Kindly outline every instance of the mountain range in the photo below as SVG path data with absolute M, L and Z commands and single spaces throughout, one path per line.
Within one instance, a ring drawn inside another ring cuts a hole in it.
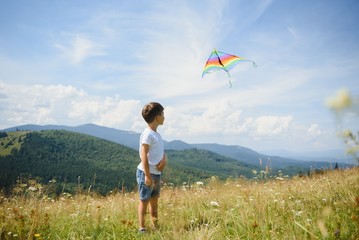
M 264 166 L 268 165 L 275 168 L 297 167 L 297 166 L 309 168 L 319 168 L 337 163 L 344 166 L 348 164 L 350 165 L 355 164 L 354 159 L 341 155 L 339 151 L 328 153 L 323 153 L 321 157 L 316 153 L 311 155 L 303 153 L 296 154 L 284 150 L 280 151 L 269 151 L 266 153 L 260 153 L 254 150 L 244 147 L 236 145 L 223 145 L 215 143 L 189 144 L 180 140 L 168 141 L 164 140 L 165 150 L 177 150 L 200 149 L 208 150 L 213 152 L 239 161 L 248 164 L 259 166 Z M 36 125 L 29 124 L 25 125 L 17 126 L 2 130 L 2 131 L 9 132 L 19 130 L 29 130 L 33 131 L 48 130 L 64 130 L 81 133 L 107 140 L 123 145 L 136 150 L 138 149 L 138 142 L 140 134 L 132 131 L 127 131 L 91 124 L 86 124 L 78 126 L 48 125 Z M 332 157 L 334 156 L 341 156 L 339 157 Z

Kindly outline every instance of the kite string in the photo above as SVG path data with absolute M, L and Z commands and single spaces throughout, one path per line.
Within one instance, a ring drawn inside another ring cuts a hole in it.
M 230 88 L 232 88 L 231 77 L 229 73 L 229 71 L 228 71 L 224 68 L 227 73 L 229 78 L 228 79 L 230 86 Z

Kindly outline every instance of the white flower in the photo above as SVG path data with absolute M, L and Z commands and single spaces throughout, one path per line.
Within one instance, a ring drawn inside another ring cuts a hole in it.
M 219 207 L 220 206 L 218 202 L 214 201 L 212 201 L 210 202 L 211 206 Z
M 295 212 L 295 216 L 301 216 L 303 212 L 301 211 L 297 211 L 299 212 Z

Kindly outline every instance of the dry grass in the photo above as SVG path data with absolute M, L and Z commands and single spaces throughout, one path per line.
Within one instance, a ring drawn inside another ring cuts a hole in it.
M 58 199 L 51 199 L 42 194 L 35 194 L 31 197 L 15 196 L 10 198 L 0 197 L 0 239 L 192 239 L 359 239 L 359 168 L 347 170 L 327 172 L 321 175 L 285 180 L 273 180 L 266 182 L 257 182 L 242 180 L 232 180 L 225 183 L 214 181 L 205 186 L 199 185 L 190 189 L 163 187 L 160 200 L 159 216 L 160 220 L 160 229 L 141 234 L 137 233 L 137 212 L 138 198 L 137 193 L 118 194 L 104 197 L 99 196 L 81 195 L 72 196 L 65 194 Z

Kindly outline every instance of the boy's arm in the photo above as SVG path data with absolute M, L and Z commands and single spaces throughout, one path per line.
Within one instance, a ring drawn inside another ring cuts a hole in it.
M 144 170 L 145 176 L 145 183 L 147 186 L 151 186 L 152 184 L 152 180 L 149 168 L 148 155 L 149 149 L 149 145 L 147 144 L 142 144 L 141 147 L 140 156 L 142 165 Z
M 167 158 L 165 153 L 164 152 L 163 159 L 157 164 L 157 168 L 159 171 L 163 171 L 163 170 L 165 167 L 167 163 Z

